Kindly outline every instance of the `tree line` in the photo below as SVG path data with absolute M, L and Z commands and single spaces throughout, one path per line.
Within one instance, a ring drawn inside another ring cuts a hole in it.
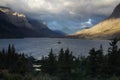
M 15 45 L 11 45 L 9 44 L 8 48 L 5 50 L 6 49 L 2 49 L 0 52 L 0 70 L 2 71 L 3 70 L 7 70 L 9 74 L 10 73 L 15 73 L 24 75 L 25 74 L 28 72 L 30 72 L 32 70 L 32 66 L 33 58 L 28 56 L 23 53 L 20 53 L 16 52 L 16 50 L 14 46 Z
M 33 71 L 32 65 L 35 63 L 41 65 L 41 72 L 39 72 L 43 75 L 44 74 L 48 74 L 52 76 L 58 77 L 58 79 L 63 80 L 95 80 L 107 80 L 112 76 L 120 77 L 120 48 L 118 48 L 118 44 L 117 46 L 118 40 L 116 39 L 113 40 L 111 40 L 109 44 L 110 46 L 105 55 L 102 45 L 100 45 L 99 49 L 92 48 L 89 52 L 89 55 L 87 56 L 74 56 L 72 52 L 68 49 L 60 49 L 60 50 L 58 54 L 54 54 L 54 51 L 51 49 L 48 56 L 43 56 L 41 60 L 37 60 L 37 62 L 33 57 L 25 55 L 24 53 L 20 53 L 16 52 L 14 45 L 9 45 L 7 49 L 6 50 L 4 49 L 0 50 L 0 70 L 4 70 L 4 69 L 8 70 L 9 73 L 14 73 L 23 75 L 29 73 Z
M 116 39 L 112 40 L 109 44 L 110 46 L 107 51 L 105 55 L 104 52 L 102 45 L 100 45 L 100 48 L 96 50 L 97 49 L 93 48 L 89 51 L 89 55 L 85 57 L 86 56 L 83 56 L 77 57 L 72 54 L 69 49 L 63 50 L 65 49 L 62 49 L 60 50 L 58 55 L 55 55 L 52 49 L 47 57 L 42 57 L 42 59 L 38 62 L 42 65 L 41 69 L 42 73 L 46 73 L 51 75 L 53 76 L 57 76 L 61 78 L 61 80 L 77 80 L 86 77 L 91 77 L 104 78 L 108 78 L 114 75 L 115 76 L 120 76 L 120 47 L 119 49 L 117 45 L 118 41 L 117 39 Z

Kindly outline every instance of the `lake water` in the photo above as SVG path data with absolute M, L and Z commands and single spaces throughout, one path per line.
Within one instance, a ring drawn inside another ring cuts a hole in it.
M 14 44 L 16 48 L 16 50 L 20 52 L 24 52 L 26 54 L 31 55 L 38 59 L 40 59 L 42 55 L 43 56 L 47 56 L 50 51 L 51 47 L 52 48 L 54 53 L 57 54 L 58 54 L 59 50 L 62 48 L 66 49 L 68 48 L 72 51 L 75 56 L 81 56 L 82 54 L 82 56 L 86 55 L 84 56 L 88 55 L 89 50 L 94 47 L 94 48 L 98 49 L 101 43 L 106 51 L 109 46 L 109 41 L 105 40 L 88 40 L 74 39 L 58 38 L 26 38 L 24 39 L 0 39 L 0 49 L 5 48 L 7 48 L 9 44 Z M 62 42 L 60 43 L 62 44 L 58 44 L 58 41 Z

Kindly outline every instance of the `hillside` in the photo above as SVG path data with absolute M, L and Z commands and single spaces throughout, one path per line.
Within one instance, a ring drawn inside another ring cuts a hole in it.
M 51 30 L 47 27 L 47 25 L 42 22 L 36 20 L 30 19 L 23 14 L 24 13 L 19 13 L 14 11 L 9 8 L 5 7 L 0 7 L 0 38 L 17 38 L 32 37 L 62 37 L 65 35 L 57 33 Z
M 117 5 L 115 9 L 114 9 L 112 14 L 108 18 L 101 22 L 89 29 L 86 29 L 79 31 L 71 36 L 80 38 L 95 39 L 108 39 L 117 38 L 115 37 L 120 38 L 120 4 L 118 5 Z

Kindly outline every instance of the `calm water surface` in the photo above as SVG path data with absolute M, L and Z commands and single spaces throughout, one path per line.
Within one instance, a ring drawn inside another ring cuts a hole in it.
M 24 39 L 0 39 L 0 49 L 5 48 L 7 48 L 9 44 L 14 44 L 16 48 L 16 50 L 20 52 L 24 52 L 26 54 L 34 56 L 36 58 L 40 59 L 42 55 L 43 56 L 47 56 L 50 51 L 51 47 L 52 48 L 55 54 L 59 54 L 58 53 L 61 48 L 67 49 L 65 48 L 69 48 L 72 51 L 75 56 L 88 55 L 89 50 L 94 47 L 94 48 L 98 49 L 101 43 L 106 51 L 109 46 L 109 41 L 105 40 L 89 40 L 73 39 L 67 39 L 63 38 L 65 39 L 59 38 L 26 38 Z M 58 44 L 58 41 L 62 42 L 60 43 L 62 44 Z M 119 44 L 120 46 L 120 43 Z

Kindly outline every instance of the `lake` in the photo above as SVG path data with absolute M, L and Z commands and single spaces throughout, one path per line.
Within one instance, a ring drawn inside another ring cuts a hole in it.
M 82 56 L 80 55 L 84 56 L 88 55 L 88 53 L 91 48 L 95 48 L 98 49 L 101 43 L 103 46 L 103 47 L 105 50 L 106 51 L 109 46 L 109 41 L 107 40 L 89 40 L 75 39 L 59 38 L 25 38 L 23 39 L 0 39 L 0 49 L 5 48 L 7 48 L 9 44 L 14 44 L 16 48 L 17 51 L 20 52 L 24 52 L 26 54 L 31 55 L 38 59 L 40 59 L 42 55 L 43 56 L 47 56 L 51 49 L 52 48 L 54 53 L 57 54 L 58 54 L 59 50 L 62 48 L 66 49 L 68 48 L 72 51 L 75 56 Z M 57 43 L 60 41 L 62 43 Z M 120 46 L 120 43 L 119 44 Z

